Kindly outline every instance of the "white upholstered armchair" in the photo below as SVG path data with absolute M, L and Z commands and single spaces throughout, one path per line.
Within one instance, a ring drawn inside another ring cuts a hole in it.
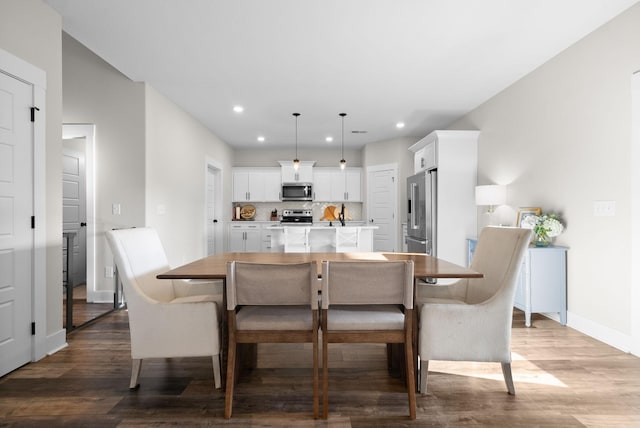
M 212 358 L 215 388 L 221 388 L 220 367 L 220 319 L 223 290 L 221 281 L 174 281 L 156 279 L 157 275 L 170 269 L 166 256 L 157 232 L 150 228 L 134 228 L 108 231 L 106 234 L 123 287 L 127 304 L 131 339 L 132 370 L 130 388 L 137 388 L 142 359 L 208 356 Z
M 527 229 L 498 227 L 486 227 L 481 232 L 470 268 L 483 274 L 483 278 L 461 280 L 451 285 L 443 286 L 422 284 L 418 285 L 416 303 L 420 306 L 419 348 L 420 368 L 420 388 L 422 395 L 427 392 L 428 360 L 491 362 L 500 362 L 509 394 L 516 395 L 511 372 L 511 357 L 510 344 L 514 296 L 519 272 L 526 249 L 531 237 L 531 231 Z

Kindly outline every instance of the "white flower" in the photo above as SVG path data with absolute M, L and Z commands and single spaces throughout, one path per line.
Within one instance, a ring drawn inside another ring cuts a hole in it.
M 521 227 L 523 228 L 532 229 L 535 227 L 539 220 L 539 217 L 535 215 L 529 215 L 522 219 L 521 223 Z
M 552 238 L 561 234 L 564 229 L 556 214 L 544 214 L 540 216 L 530 215 L 522 219 L 521 223 L 521 227 L 531 229 L 533 229 L 534 234 L 539 237 L 546 238 Z
M 545 216 L 544 220 L 542 222 L 542 226 L 546 231 L 547 236 L 551 237 L 555 237 L 559 235 L 563 232 L 564 227 L 556 218 L 550 217 Z

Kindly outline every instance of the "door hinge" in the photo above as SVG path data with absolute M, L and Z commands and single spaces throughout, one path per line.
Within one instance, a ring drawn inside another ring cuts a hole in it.
M 35 111 L 39 111 L 41 110 L 37 107 L 32 107 L 30 108 L 31 112 L 31 122 L 35 122 Z
M 35 216 L 31 216 L 31 228 L 34 229 L 35 229 Z
M 37 323 L 33 322 L 31 324 L 31 334 L 34 335 L 36 334 L 36 324 Z

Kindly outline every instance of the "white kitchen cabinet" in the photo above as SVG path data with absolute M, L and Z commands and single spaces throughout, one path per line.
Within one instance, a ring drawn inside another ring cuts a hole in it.
M 281 172 L 279 168 L 265 168 L 257 170 L 253 168 L 234 168 L 232 172 L 232 202 L 280 202 L 281 180 Z
M 274 251 L 272 248 L 272 242 L 277 240 L 272 240 L 275 230 L 271 227 L 280 223 L 269 223 L 261 225 L 261 252 L 270 252 Z
M 527 248 L 518 278 L 514 301 L 514 306 L 525 312 L 525 326 L 531 327 L 531 313 L 558 313 L 561 325 L 566 325 L 567 318 L 566 279 L 566 258 L 567 248 L 554 246 L 546 247 L 532 247 Z M 468 239 L 468 264 L 469 266 L 477 244 L 477 239 Z
M 344 187 L 345 201 L 354 202 L 362 202 L 362 197 L 361 168 L 347 168 L 344 172 L 345 178 L 344 183 Z
M 332 200 L 332 192 L 331 194 L 332 185 L 331 181 L 334 170 L 331 168 L 315 168 L 313 179 L 313 183 L 314 201 L 328 202 Z
M 315 168 L 314 173 L 314 200 L 324 202 L 362 202 L 362 179 L 361 168 L 348 168 L 344 169 L 327 167 L 328 168 Z
M 282 183 L 313 183 L 313 166 L 316 161 L 301 161 L 298 169 L 296 170 L 293 166 L 293 162 L 290 160 L 286 161 L 278 161 L 281 165 L 281 179 Z
M 429 144 L 417 150 L 414 155 L 414 174 L 436 167 L 436 145 L 435 140 Z
M 228 252 L 262 252 L 262 238 L 260 225 L 256 224 L 237 224 L 231 223 L 229 227 Z

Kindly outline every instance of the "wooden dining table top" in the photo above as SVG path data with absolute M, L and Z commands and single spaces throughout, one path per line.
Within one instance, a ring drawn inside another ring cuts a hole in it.
M 265 253 L 261 252 L 249 253 L 235 253 L 231 252 L 211 255 L 157 275 L 158 279 L 225 279 L 227 272 L 226 264 L 231 261 L 239 261 L 261 263 L 300 263 L 314 261 L 318 266 L 318 274 L 321 275 L 321 261 L 387 261 L 410 260 L 414 261 L 414 278 L 482 278 L 483 274 L 447 261 L 421 253 L 371 252 L 360 252 L 338 253 L 333 252 L 323 253 Z

